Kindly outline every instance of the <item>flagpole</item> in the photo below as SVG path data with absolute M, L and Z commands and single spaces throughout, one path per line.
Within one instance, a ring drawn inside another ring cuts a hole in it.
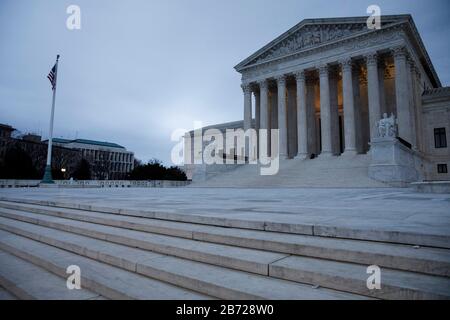
M 56 88 L 57 84 L 58 64 L 60 55 L 57 55 L 57 57 L 55 67 L 55 75 L 53 91 L 52 104 L 49 132 L 48 144 L 47 159 L 46 163 L 45 172 L 42 180 L 41 183 L 48 184 L 53 184 L 54 182 L 52 178 L 51 164 L 52 154 L 52 148 L 53 130 L 54 116 L 55 108 Z

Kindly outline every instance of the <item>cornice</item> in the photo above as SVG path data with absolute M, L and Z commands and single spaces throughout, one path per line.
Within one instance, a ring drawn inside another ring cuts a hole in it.
M 281 74 L 290 74 L 294 72 L 289 69 L 293 69 L 290 67 L 286 67 L 287 69 L 283 72 L 279 67 L 279 61 L 268 64 L 250 69 L 243 74 L 243 81 L 255 82 L 263 77 L 268 78 L 273 78 Z M 404 38 L 397 35 L 394 38 L 390 33 L 386 36 L 387 35 L 378 34 L 375 40 L 370 40 L 370 45 L 376 45 L 380 46 L 388 42 L 394 42 L 398 43 L 399 41 L 403 42 Z M 330 63 L 330 67 L 331 66 L 338 63 L 340 59 L 345 57 L 337 57 L 333 58 L 319 58 L 314 62 L 316 63 L 314 66 L 310 65 L 311 60 L 305 66 L 304 70 L 309 70 L 318 66 L 325 63 Z M 313 50 L 309 50 L 306 52 L 301 53 L 303 57 L 307 57 L 309 58 L 314 56 Z M 358 47 L 358 49 L 354 52 L 364 50 L 364 46 L 363 48 Z M 384 50 L 390 50 L 387 45 Z M 351 49 L 343 48 L 346 52 Z M 295 61 L 299 59 L 293 59 L 288 61 Z M 323 52 L 323 50 L 318 50 L 319 52 Z M 353 57 L 357 58 L 358 54 Z M 349 44 L 352 46 L 354 44 Z
M 367 20 L 367 16 L 356 16 L 358 17 L 328 18 L 305 19 L 264 46 L 239 63 L 235 68 L 238 72 L 246 68 L 246 64 L 247 64 L 270 49 L 302 29 L 308 26 L 323 25 L 334 25 L 357 24 L 366 24 Z M 383 15 L 381 18 L 383 26 L 382 29 L 388 26 L 399 22 L 403 22 L 411 19 L 411 16 L 407 14 L 401 15 Z M 344 39 L 347 37 L 343 37 L 336 40 L 336 41 Z M 361 33 L 366 33 L 371 31 L 366 30 Z M 356 33 L 349 36 L 350 37 L 356 34 Z M 374 31 L 381 31 L 379 30 L 371 30 Z M 307 49 L 313 49 L 312 47 Z M 330 41 L 329 43 L 334 41 Z
M 419 50 L 419 54 L 425 58 L 426 63 L 425 70 L 436 87 L 440 87 L 441 84 L 419 34 L 410 15 L 401 15 L 399 16 L 383 16 L 392 19 L 401 19 L 399 22 L 389 23 L 379 30 L 371 30 L 360 32 L 341 38 L 291 53 L 256 63 L 251 65 L 245 66 L 245 64 L 253 60 L 273 46 L 286 39 L 294 33 L 298 31 L 303 27 L 312 24 L 322 23 L 327 24 L 332 24 L 334 19 L 315 19 L 305 20 L 301 23 L 273 41 L 255 53 L 234 68 L 242 74 L 253 71 L 265 68 L 269 68 L 274 65 L 284 62 L 291 61 L 326 50 L 335 48 L 346 44 L 349 50 L 354 50 L 363 48 L 371 44 L 371 39 L 375 39 L 379 35 L 385 35 L 393 31 L 403 31 L 405 37 L 413 37 L 412 45 Z M 356 19 L 348 18 L 348 23 L 355 22 Z M 392 38 L 394 39 L 397 35 L 393 33 Z M 341 23 L 344 20 L 337 20 Z
M 349 45 L 356 41 L 354 40 L 365 40 L 367 41 L 359 44 L 359 46 L 356 42 L 354 46 L 349 47 L 349 50 L 353 48 L 364 47 L 369 39 L 374 35 L 379 35 L 387 33 L 393 30 L 400 29 L 402 24 L 406 22 L 402 22 L 398 24 L 392 25 L 388 28 L 386 28 L 379 30 L 373 30 L 360 34 L 354 35 L 334 41 L 329 42 L 321 44 L 315 47 L 309 48 L 280 57 L 268 60 L 248 66 L 242 68 L 238 71 L 241 73 L 252 70 L 277 64 L 281 62 L 290 61 L 319 52 L 341 46 L 346 44 Z

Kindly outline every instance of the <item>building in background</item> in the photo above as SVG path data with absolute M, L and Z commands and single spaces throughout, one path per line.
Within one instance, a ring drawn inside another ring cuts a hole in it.
M 114 143 L 80 139 L 71 140 L 56 138 L 52 140 L 54 145 L 74 150 L 78 150 L 81 154 L 83 158 L 87 160 L 91 165 L 92 169 L 92 179 L 99 180 L 116 180 L 125 179 L 130 172 L 134 169 L 134 153 L 125 149 L 127 148 Z
M 67 179 L 71 178 L 84 158 L 90 165 L 91 179 L 98 180 L 115 180 L 126 179 L 129 174 L 134 168 L 134 154 L 124 147 L 114 143 L 80 139 L 71 140 L 67 139 L 53 138 L 52 167 L 56 179 Z M 32 134 L 25 134 L 18 138 L 13 138 L 12 133 L 16 130 L 11 126 L 0 123 L 0 166 L 4 166 L 8 152 L 14 150 L 25 155 L 31 159 L 31 165 L 35 170 L 32 178 L 40 178 L 45 167 L 48 140 L 42 141 L 40 135 Z
M 19 138 L 15 138 L 11 135 L 15 130 L 12 126 L 0 124 L 0 165 L 2 177 L 25 179 L 41 179 L 45 167 L 47 154 L 47 144 L 41 141 L 41 136 L 33 134 L 25 134 Z M 52 163 L 53 175 L 58 179 L 66 179 L 70 178 L 72 173 L 76 170 L 82 159 L 82 155 L 79 151 L 59 146 L 54 146 L 52 154 Z M 21 162 L 16 164 L 11 163 L 15 161 Z
M 12 133 L 15 129 L 12 126 L 4 124 L 0 124 L 0 138 L 10 138 Z

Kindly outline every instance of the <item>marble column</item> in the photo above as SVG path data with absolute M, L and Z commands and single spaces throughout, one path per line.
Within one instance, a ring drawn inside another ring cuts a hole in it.
M 255 103 L 255 129 L 258 130 L 260 129 L 260 92 L 255 90 L 253 93 L 254 93 Z
M 416 101 L 415 94 L 416 90 L 415 85 L 415 65 L 414 60 L 410 57 L 408 57 L 407 62 L 408 86 L 409 98 L 411 129 L 411 139 L 410 143 L 412 144 L 413 149 L 417 149 L 417 134 L 416 127 L 417 129 L 416 120 Z
M 330 116 L 331 124 L 331 137 L 332 151 L 333 155 L 340 155 L 340 140 L 339 121 L 339 117 L 338 94 L 338 85 L 339 75 L 333 70 L 330 74 L 329 78 L 330 94 L 330 100 L 331 112 Z
M 344 155 L 352 155 L 356 154 L 356 146 L 355 123 L 355 109 L 354 100 L 353 85 L 352 68 L 353 64 L 351 58 L 341 61 L 342 70 L 343 92 L 343 102 L 344 124 L 345 146 Z
M 300 71 L 295 74 L 297 89 L 297 133 L 298 153 L 297 158 L 302 159 L 306 159 L 309 157 L 308 148 L 308 130 L 307 111 L 306 98 L 305 75 L 305 71 Z
M 378 56 L 375 52 L 366 56 L 367 71 L 368 91 L 368 98 L 369 118 L 370 140 L 376 136 L 377 130 L 377 123 L 381 118 L 381 103 L 379 79 L 378 60 Z
M 268 94 L 269 96 L 268 87 L 268 80 L 263 80 L 258 83 L 260 90 L 260 129 L 267 130 L 266 140 L 261 139 L 261 135 L 259 141 L 259 150 L 262 150 L 262 145 L 265 144 L 266 146 L 265 150 L 269 150 L 270 137 L 269 126 L 269 105 Z
M 396 102 L 398 122 L 398 133 L 400 137 L 410 143 L 412 143 L 411 118 L 410 112 L 409 97 L 409 90 L 407 71 L 408 73 L 407 62 L 407 58 L 406 51 L 404 47 L 397 47 L 393 49 L 395 69 L 395 82 Z
M 361 66 L 361 64 L 353 63 L 353 90 L 354 100 L 355 122 L 355 132 L 356 148 L 356 152 L 360 154 L 366 154 L 369 148 L 370 136 L 370 132 L 368 99 L 367 70 L 364 74 L 364 67 Z
M 281 76 L 276 79 L 277 83 L 278 91 L 278 117 L 279 139 L 279 153 L 281 159 L 285 159 L 288 157 L 287 140 L 288 139 L 287 132 L 288 134 L 287 127 L 287 114 L 286 91 L 286 76 Z
M 316 79 L 312 78 L 308 78 L 305 82 L 306 90 L 306 99 L 307 119 L 308 127 L 307 125 L 308 137 L 308 142 L 307 140 L 309 154 L 314 154 L 316 157 L 319 152 L 317 146 L 318 144 L 316 130 L 316 107 L 315 103 L 316 99 Z
M 378 70 L 379 86 L 380 90 L 380 99 L 381 103 L 380 108 L 381 106 L 380 113 L 381 115 L 387 112 L 386 97 L 385 82 L 386 62 L 383 58 L 378 60 Z
M 251 128 L 252 122 L 252 93 L 251 86 L 248 84 L 242 84 L 241 86 L 244 93 L 244 129 L 245 131 Z
M 422 96 L 423 88 L 421 84 L 421 75 L 420 70 L 415 64 L 413 72 L 414 85 L 413 92 L 415 96 L 415 112 L 416 128 L 417 134 L 416 138 L 417 144 L 417 149 L 424 152 L 424 144 L 423 137 L 420 132 L 423 132 L 422 114 Z
M 319 67 L 320 83 L 320 100 L 321 132 L 321 137 L 322 145 L 321 156 L 332 156 L 331 139 L 331 108 L 330 101 L 329 78 L 329 71 L 327 65 L 323 65 Z
M 259 141 L 259 129 L 261 128 L 260 119 L 261 121 L 261 116 L 260 97 L 260 91 L 256 90 L 254 90 L 255 104 L 255 125 L 256 135 L 258 140 L 256 141 Z M 257 148 L 256 153 L 257 151 L 257 158 L 259 158 L 259 145 L 257 145 L 256 148 Z
M 252 90 L 250 85 L 248 84 L 244 84 L 240 87 L 242 87 L 244 94 L 244 131 L 251 129 L 252 125 Z M 249 158 L 250 154 L 250 149 L 252 145 L 252 143 L 251 139 L 244 138 L 245 141 L 243 142 L 245 148 L 243 156 Z
M 293 158 L 297 156 L 298 152 L 298 127 L 297 106 L 297 102 L 296 83 L 290 84 L 288 82 L 287 89 L 287 126 L 288 132 L 287 137 L 288 135 L 288 157 Z

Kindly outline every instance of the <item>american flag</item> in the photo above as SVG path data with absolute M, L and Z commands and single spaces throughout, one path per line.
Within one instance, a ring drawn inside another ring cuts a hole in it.
M 52 90 L 54 90 L 56 86 L 56 69 L 57 71 L 56 67 L 56 63 L 51 70 L 47 77 L 48 78 L 52 85 Z

